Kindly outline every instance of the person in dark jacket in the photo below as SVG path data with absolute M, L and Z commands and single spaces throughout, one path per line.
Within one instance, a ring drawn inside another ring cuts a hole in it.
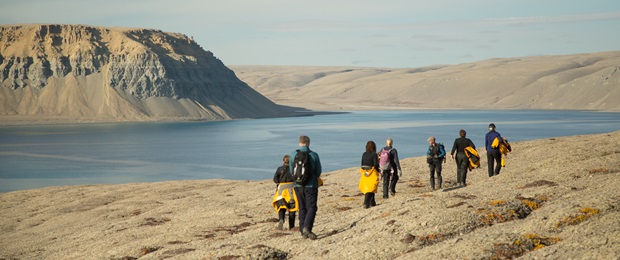
M 444 163 L 446 153 L 443 145 L 436 143 L 435 136 L 431 136 L 428 138 L 429 146 L 427 153 L 427 162 L 429 166 L 430 172 L 430 182 L 429 182 L 431 190 L 435 190 L 435 178 L 437 181 L 437 185 L 438 189 L 442 189 L 442 178 L 441 174 L 442 170 L 442 163 Z M 436 178 L 434 177 L 436 172 Z
M 372 141 L 368 141 L 361 159 L 361 169 L 360 171 L 362 175 L 360 181 L 359 187 L 361 192 L 364 193 L 364 197 L 363 208 L 369 208 L 376 205 L 375 194 L 377 190 L 379 173 L 379 162 L 376 150 L 376 144 Z
M 499 143 L 503 143 L 503 139 L 499 133 L 496 130 L 494 123 L 489 124 L 489 131 L 485 137 L 485 147 L 487 152 L 488 170 L 489 177 L 496 176 L 494 175 L 499 175 L 501 168 L 501 156 L 499 146 L 494 148 L 492 146 L 494 139 L 498 139 Z
M 278 209 L 279 221 L 276 228 L 282 230 L 285 219 L 286 212 L 289 211 L 289 229 L 293 229 L 295 227 L 296 209 L 295 204 L 294 206 L 295 201 L 288 201 L 283 200 L 275 203 L 279 204 Z M 289 162 L 290 156 L 286 154 L 283 158 L 283 165 L 277 168 L 273 178 L 274 183 L 278 185 L 277 189 L 284 188 L 286 187 L 280 187 L 286 184 L 292 186 L 293 178 L 289 170 Z
M 458 186 L 466 186 L 466 178 L 469 162 L 469 161 L 464 151 L 466 147 L 470 146 L 475 149 L 475 145 L 470 139 L 466 138 L 466 131 L 462 129 L 459 132 L 459 138 L 455 139 L 451 152 L 451 157 L 454 161 L 455 157 L 455 153 L 456 151 L 457 178 Z
M 299 206 L 299 227 L 303 238 L 308 238 L 312 240 L 317 238 L 316 234 L 312 232 L 316 215 L 318 208 L 317 204 L 318 200 L 318 196 L 319 178 L 322 172 L 321 162 L 317 153 L 309 149 L 310 143 L 310 137 L 303 135 L 299 137 L 299 149 L 290 154 L 290 158 L 295 158 L 298 152 L 308 152 L 310 168 L 311 173 L 309 182 L 305 185 L 302 185 L 295 183 L 295 190 Z M 293 171 L 294 160 L 290 160 L 289 169 L 292 173 Z
M 393 141 L 390 137 L 386 141 L 386 146 L 381 149 L 390 152 L 387 159 L 389 163 L 389 167 L 385 168 L 381 163 L 381 155 L 380 158 L 380 165 L 383 181 L 383 198 L 385 199 L 389 198 L 389 195 L 394 196 L 396 192 L 395 187 L 399 179 L 399 170 L 402 176 L 402 171 L 398 157 L 398 153 L 396 149 L 392 147 Z

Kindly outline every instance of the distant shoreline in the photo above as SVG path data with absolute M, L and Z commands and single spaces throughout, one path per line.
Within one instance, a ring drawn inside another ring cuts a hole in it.
M 213 122 L 237 120 L 256 119 L 262 119 L 260 118 L 242 118 L 228 119 L 212 120 L 188 118 L 184 119 L 160 118 L 146 118 L 143 120 L 124 120 L 102 119 L 88 118 L 82 119 L 60 118 L 56 118 L 33 116 L 12 116 L 0 115 L 0 127 L 5 126 L 37 125 L 53 125 L 76 124 L 96 124 L 119 123 L 153 123 L 198 122 Z M 298 117 L 321 115 L 338 114 L 349 113 L 344 111 L 311 111 L 305 112 L 301 111 L 296 114 L 286 116 L 276 117 L 263 117 L 267 118 Z
M 88 118 L 78 119 L 74 119 L 62 117 L 36 116 L 25 116 L 21 115 L 17 116 L 0 115 L 0 127 L 11 126 L 46 125 L 59 125 L 82 124 L 105 124 L 128 123 L 170 123 L 193 122 L 213 122 L 239 120 L 258 119 L 262 118 L 248 118 L 209 120 L 194 119 L 190 118 L 184 119 L 158 118 L 146 118 L 143 120 L 124 120 L 102 119 Z M 358 107 L 356 108 L 300 111 L 295 115 L 276 117 L 264 117 L 267 118 L 277 118 L 296 117 L 325 115 L 344 114 L 356 111 L 418 111 L 422 110 L 435 111 L 458 110 L 463 111 L 484 111 L 490 109 L 462 108 L 419 108 L 397 107 L 385 108 L 381 109 L 374 107 L 368 107 L 362 108 Z M 492 110 L 509 111 L 570 111 L 593 112 L 620 113 L 620 111 L 606 110 L 572 109 L 506 109 L 502 108 Z

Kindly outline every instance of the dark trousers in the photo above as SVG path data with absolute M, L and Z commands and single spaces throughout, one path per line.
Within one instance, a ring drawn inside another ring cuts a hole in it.
M 435 189 L 435 180 L 437 180 L 437 184 L 438 188 L 442 188 L 442 178 L 441 174 L 442 170 L 442 165 L 443 159 L 432 159 L 433 163 L 429 164 L 430 174 L 430 183 L 431 189 Z
M 369 192 L 364 195 L 364 203 L 363 201 L 364 208 L 368 208 L 374 206 L 376 206 L 375 195 L 375 193 L 371 192 Z
M 291 229 L 295 227 L 295 223 L 296 213 L 294 212 L 289 212 L 289 222 L 288 220 L 289 225 L 289 229 Z M 278 213 L 279 217 L 279 221 L 283 222 L 284 221 L 287 210 L 285 209 L 280 209 Z
M 491 177 L 500 173 L 501 167 L 501 153 L 497 150 L 490 150 L 492 151 L 487 151 L 488 171 L 489 177 Z
M 390 171 L 383 171 L 383 198 L 389 198 L 389 192 L 394 193 L 396 193 L 395 188 L 395 186 L 399 179 L 397 170 L 393 172 L 395 173 L 390 173 Z
M 299 228 L 301 233 L 305 229 L 312 232 L 313 227 L 317 210 L 318 210 L 317 201 L 318 203 L 318 188 L 316 187 L 312 188 L 308 187 L 295 187 L 295 191 L 297 195 L 299 206 Z
M 458 184 L 463 185 L 467 184 L 466 183 L 466 178 L 469 162 L 467 157 L 464 152 L 459 152 L 456 154 L 457 174 L 457 180 Z

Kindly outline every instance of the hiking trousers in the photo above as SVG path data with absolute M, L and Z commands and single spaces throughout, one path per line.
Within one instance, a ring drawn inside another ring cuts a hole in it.
M 501 168 L 501 153 L 497 150 L 490 150 L 492 151 L 487 151 L 488 171 L 489 177 L 491 177 L 495 175 L 499 175 Z
M 317 202 L 318 202 L 318 187 L 294 187 L 295 191 L 297 195 L 299 208 L 298 212 L 299 216 L 299 229 L 301 233 L 305 227 L 308 231 L 312 232 L 313 227 L 317 210 L 318 210 Z
M 443 158 L 435 158 L 431 161 L 433 161 L 433 163 L 429 164 L 430 174 L 430 185 L 431 189 L 435 189 L 435 180 L 437 180 L 437 185 L 440 190 L 442 187 L 442 178 L 441 174 L 442 170 L 442 166 Z
M 375 195 L 375 193 L 371 192 L 369 192 L 364 194 L 364 200 L 363 204 L 364 208 L 368 208 L 371 207 L 376 206 Z
M 457 174 L 457 181 L 459 185 L 466 185 L 466 178 L 469 162 L 467 157 L 464 152 L 459 152 L 456 154 Z
M 389 198 L 389 193 L 395 194 L 396 193 L 395 188 L 395 186 L 399 179 L 397 170 L 392 173 L 389 171 L 383 171 L 383 198 Z
M 291 229 L 295 227 L 295 224 L 296 212 L 289 212 L 289 219 L 288 221 L 289 225 L 289 229 Z M 284 222 L 286 213 L 288 211 L 285 209 L 280 209 L 278 212 L 280 222 Z

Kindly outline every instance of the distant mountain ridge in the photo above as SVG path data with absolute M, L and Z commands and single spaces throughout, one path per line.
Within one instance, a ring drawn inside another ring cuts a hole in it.
M 437 109 L 554 109 L 620 111 L 620 51 L 551 56 L 538 56 L 514 58 L 500 58 L 455 65 L 439 65 L 417 68 L 400 68 L 319 67 L 285 66 L 230 66 L 240 79 L 272 100 L 282 105 L 293 104 L 310 109 L 330 109 L 334 110 L 365 109 L 416 109 L 420 108 Z M 303 99 L 290 99 L 297 96 Z
M 190 37 L 177 33 L 169 33 L 158 30 L 133 28 L 111 28 L 80 25 L 32 25 L 0 25 L 0 116 L 13 116 L 55 117 L 67 120 L 122 121 L 162 120 L 208 120 L 268 117 L 289 115 L 293 109 L 277 105 L 254 90 L 238 79 L 235 74 L 210 52 L 203 49 Z

